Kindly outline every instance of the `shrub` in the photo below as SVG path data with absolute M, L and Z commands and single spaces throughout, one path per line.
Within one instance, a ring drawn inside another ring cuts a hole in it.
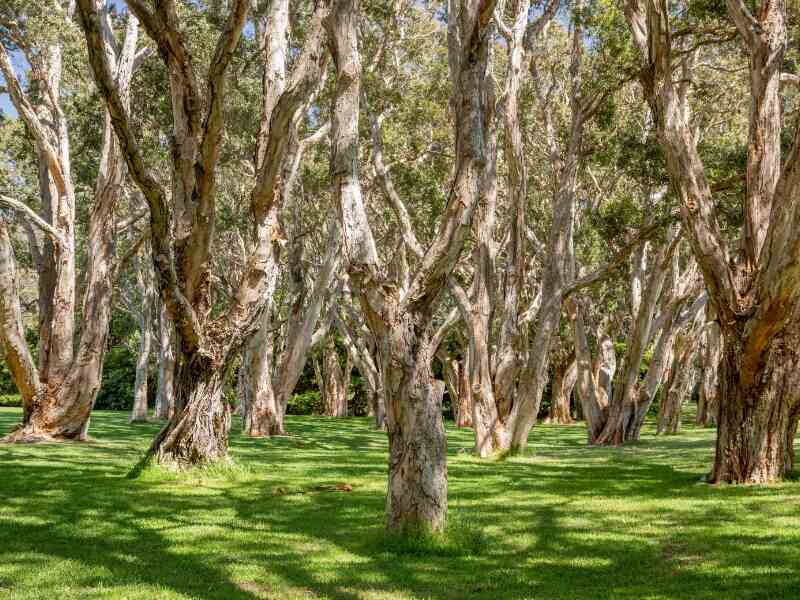
M 293 415 L 302 415 L 323 414 L 323 408 L 321 400 L 321 395 L 319 391 L 307 391 L 302 393 L 292 395 L 288 401 L 287 406 L 287 413 Z
M 95 408 L 110 410 L 132 410 L 136 369 L 136 355 L 127 345 L 123 344 L 112 348 L 108 352 L 104 364 L 102 386 L 97 397 Z
M 0 407 L 18 407 L 22 406 L 21 397 L 17 394 L 2 394 L 0 397 Z

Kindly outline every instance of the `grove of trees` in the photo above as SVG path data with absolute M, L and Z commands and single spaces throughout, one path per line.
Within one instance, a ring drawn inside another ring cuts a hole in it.
M 5 362 L 0 383 L 20 396 L 21 422 L 2 439 L 6 443 L 89 439 L 94 406 L 126 407 L 133 421 L 164 420 L 143 460 L 185 470 L 227 459 L 232 416 L 239 415 L 244 435 L 263 439 L 290 434 L 286 413 L 313 409 L 336 419 L 358 413 L 389 437 L 386 525 L 391 530 L 443 530 L 447 524 L 448 481 L 445 415 L 474 432 L 474 454 L 484 460 L 525 451 L 539 421 L 585 424 L 588 446 L 619 446 L 639 441 L 649 414 L 661 434 L 679 434 L 682 409 L 695 398 L 698 424 L 718 431 L 709 483 L 771 483 L 792 472 L 800 398 L 800 5 L 780 0 L 7 0 L 0 4 L 0 336 Z

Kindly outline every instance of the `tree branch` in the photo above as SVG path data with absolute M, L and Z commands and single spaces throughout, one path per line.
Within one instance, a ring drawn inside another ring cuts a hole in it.
M 25 122 L 45 157 L 49 171 L 60 194 L 65 193 L 66 187 L 65 176 L 56 150 L 49 141 L 47 133 L 36 112 L 22 88 L 11 64 L 10 59 L 4 46 L 0 42 L 0 68 L 6 81 L 6 87 L 16 109 Z
M 103 35 L 92 0 L 77 0 L 79 9 L 79 19 L 85 35 L 90 63 L 99 92 L 104 99 L 122 151 L 132 177 L 144 195 L 150 211 L 150 227 L 153 243 L 153 262 L 159 277 L 161 293 L 176 326 L 180 330 L 183 343 L 191 349 L 201 346 L 201 329 L 196 315 L 192 307 L 180 290 L 174 265 L 170 241 L 172 237 L 169 209 L 167 203 L 165 190 L 149 172 L 133 134 L 127 113 L 116 86 L 104 47 Z M 131 0 L 130 7 L 139 0 Z M 137 15 L 141 22 L 142 17 Z
M 23 215 L 27 221 L 34 225 L 51 238 L 56 246 L 63 247 L 66 242 L 60 232 L 51 225 L 45 221 L 30 208 L 25 204 L 10 197 L 0 194 L 0 203 L 7 206 Z

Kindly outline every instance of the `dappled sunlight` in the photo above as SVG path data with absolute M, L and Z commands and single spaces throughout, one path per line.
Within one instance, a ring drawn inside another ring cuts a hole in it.
M 317 597 L 341 599 L 392 598 L 642 598 L 795 597 L 787 591 L 800 589 L 800 483 L 789 482 L 769 487 L 713 487 L 700 483 L 713 446 L 713 431 L 687 426 L 682 434 L 667 438 L 644 435 L 641 444 L 623 450 L 587 447 L 581 425 L 534 428 L 529 455 L 501 461 L 479 460 L 457 449 L 471 444 L 470 430 L 449 430 L 450 521 L 476 534 L 458 550 L 434 547 L 408 551 L 395 548 L 383 529 L 387 445 L 385 434 L 372 430 L 369 420 L 290 417 L 286 425 L 292 436 L 270 439 L 244 439 L 236 425 L 230 439 L 234 466 L 184 473 L 148 469 L 134 481 L 125 477 L 159 425 L 128 425 L 124 413 L 98 413 L 93 419 L 94 443 L 0 446 L 0 538 L 0 598 L 35 598 L 43 588 L 59 598 L 228 598 Z M 8 427 L 19 417 L 16 410 L 0 410 L 0 426 Z

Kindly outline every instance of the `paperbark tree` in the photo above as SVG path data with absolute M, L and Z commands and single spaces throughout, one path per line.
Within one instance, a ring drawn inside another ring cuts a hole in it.
M 358 166 L 358 133 L 361 69 L 358 48 L 358 4 L 356 0 L 336 0 L 329 23 L 331 47 L 337 74 L 333 115 L 331 173 L 342 220 L 345 260 L 354 294 L 358 297 L 368 325 L 378 343 L 387 409 L 387 430 L 389 438 L 389 481 L 386 508 L 388 529 L 405 530 L 423 527 L 435 531 L 445 528 L 447 509 L 446 443 L 441 412 L 443 386 L 435 385 L 430 368 L 434 350 L 431 345 L 433 311 L 461 252 L 479 196 L 479 178 L 486 161 L 486 77 L 490 24 L 495 4 L 493 0 L 465 0 L 449 3 L 448 39 L 455 125 L 456 151 L 452 189 L 434 239 L 412 277 L 405 281 L 391 280 L 379 259 L 360 189 Z
M 445 378 L 445 382 L 450 400 L 456 427 L 463 428 L 468 428 L 472 426 L 472 411 L 471 388 L 469 378 L 469 359 L 466 355 L 460 360 L 453 358 L 441 349 L 437 354 L 441 363 Z
M 325 300 L 339 266 L 339 233 L 334 219 L 328 223 L 329 241 L 325 253 L 325 259 L 314 278 L 314 286 L 310 291 L 303 278 L 303 270 L 298 263 L 303 250 L 302 242 L 294 239 L 290 242 L 290 273 L 296 273 L 300 276 L 290 284 L 290 307 L 284 347 L 274 355 L 276 345 L 272 332 L 272 316 L 265 311 L 260 330 L 249 340 L 244 356 L 242 380 L 245 434 L 254 437 L 285 434 L 284 419 L 289 398 L 301 374 L 314 339 L 323 339 L 314 332 Z M 289 57 L 289 0 L 279 0 L 269 4 L 266 16 L 259 24 L 264 37 L 263 52 L 265 63 L 264 96 L 259 134 L 261 154 L 257 160 L 263 161 L 264 142 L 269 132 L 270 121 L 280 96 L 285 91 L 287 64 Z M 325 137 L 329 128 L 327 124 L 318 128 L 316 132 L 301 140 L 297 140 L 299 123 L 295 120 L 289 133 L 290 141 L 283 167 L 284 196 L 291 197 L 300 163 L 307 148 Z M 325 81 L 321 76 L 318 88 L 306 99 L 309 104 Z M 275 272 L 279 267 L 279 254 L 275 253 L 272 267 Z M 273 273 L 273 289 L 275 284 L 277 273 Z
M 696 417 L 696 423 L 705 427 L 716 426 L 717 422 L 717 413 L 719 404 L 718 387 L 718 378 L 721 353 L 721 344 L 718 324 L 712 321 L 708 323 L 704 330 L 700 345 L 699 355 L 700 367 L 700 384 L 698 405 Z
M 42 214 L 38 215 L 14 199 L 4 198 L 4 203 L 19 211 L 48 237 L 37 253 L 43 259 L 39 282 L 39 365 L 34 364 L 22 330 L 19 300 L 16 289 L 14 259 L 6 224 L 0 225 L 0 272 L 4 273 L 0 295 L 1 312 L 0 335 L 15 383 L 23 399 L 23 421 L 4 440 L 9 442 L 72 439 L 86 439 L 90 415 L 101 381 L 103 359 L 111 312 L 112 282 L 114 271 L 115 206 L 121 195 L 126 173 L 120 147 L 113 137 L 109 114 L 105 118 L 99 164 L 86 241 L 86 273 L 82 303 L 82 323 L 79 335 L 75 334 L 76 243 L 75 238 L 75 190 L 72 178 L 68 123 L 61 105 L 62 48 L 58 34 L 49 45 L 40 49 L 24 46 L 32 59 L 31 68 L 43 91 L 41 105 L 36 106 L 19 81 L 4 46 L 0 43 L 0 67 L 13 103 L 32 137 L 37 150 Z M 119 105 L 127 108 L 130 82 L 136 58 L 138 24 L 135 17 L 129 16 L 122 46 L 117 49 L 107 18 L 98 23 L 99 51 L 109 66 L 109 76 L 117 80 Z M 53 3 L 57 15 L 67 29 L 72 18 L 72 3 Z M 27 44 L 27 40 L 17 38 L 16 43 Z
M 574 422 L 571 412 L 571 396 L 577 380 L 577 363 L 574 350 L 555 366 L 551 392 L 550 409 L 547 422 L 553 424 L 570 424 Z
M 485 456 L 510 447 L 514 421 L 509 417 L 517 395 L 517 381 L 523 364 L 520 359 L 527 348 L 527 329 L 521 322 L 520 301 L 525 278 L 525 260 L 524 245 L 527 180 L 519 105 L 527 46 L 555 15 L 559 1 L 550 1 L 539 19 L 529 20 L 530 1 L 520 0 L 514 3 L 514 23 L 510 28 L 505 25 L 499 10 L 494 18 L 507 43 L 509 60 L 506 81 L 504 113 L 505 155 L 509 166 L 508 187 L 510 194 L 510 230 L 508 254 L 502 285 L 502 311 L 495 293 L 498 283 L 498 246 L 495 240 L 497 201 L 497 128 L 495 123 L 496 101 L 494 91 L 487 99 L 487 124 L 486 161 L 481 174 L 481 197 L 474 225 L 476 245 L 473 251 L 473 280 L 469 294 L 452 283 L 451 288 L 466 326 L 468 342 L 467 359 L 476 454 Z M 501 313 L 498 339 L 493 339 L 493 316 L 496 311 Z
M 641 83 L 658 125 L 659 142 L 664 151 L 671 182 L 679 198 L 686 234 L 701 270 L 720 326 L 723 345 L 719 384 L 720 396 L 718 436 L 710 482 L 763 483 L 782 478 L 794 466 L 794 441 L 800 409 L 797 377 L 799 360 L 798 300 L 800 293 L 797 256 L 800 249 L 800 127 L 791 136 L 785 128 L 780 107 L 780 73 L 786 49 L 786 3 L 763 0 L 753 14 L 741 0 L 727 0 L 727 8 L 749 55 L 750 93 L 750 124 L 744 208 L 743 255 L 734 257 L 720 233 L 714 206 L 714 199 L 691 125 L 686 78 L 673 73 L 674 67 L 687 64 L 676 51 L 671 22 L 674 16 L 663 0 L 627 0 L 624 11 L 642 60 Z M 792 138 L 788 156 L 782 162 L 781 133 Z
M 223 115 L 226 73 L 239 42 L 250 6 L 249 0 L 233 2 L 207 69 L 202 93 L 196 74 L 195 64 L 180 28 L 181 24 L 173 0 L 149 4 L 144 0 L 130 0 L 128 4 L 158 48 L 168 73 L 173 121 L 171 166 L 173 183 L 169 192 L 154 178 L 139 149 L 104 52 L 98 13 L 92 0 L 77 1 L 96 85 L 106 104 L 132 177 L 147 200 L 153 244 L 153 259 L 161 296 L 176 329 L 178 339 L 175 390 L 175 415 L 155 439 L 147 455 L 181 467 L 225 458 L 231 413 L 221 397 L 224 378 L 244 342 L 256 328 L 267 299 L 272 267 L 272 247 L 276 216 L 285 196 L 280 175 L 289 143 L 292 124 L 317 85 L 326 64 L 324 20 L 330 10 L 327 1 L 316 2 L 304 43 L 284 92 L 280 94 L 268 119 L 262 118 L 262 131 L 256 145 L 256 176 L 250 199 L 250 239 L 241 280 L 223 310 L 212 314 L 211 242 L 216 220 L 216 175 L 225 126 Z
M 155 306 L 156 292 L 152 276 L 152 262 L 146 255 L 132 261 L 136 280 L 136 294 L 128 298 L 123 291 L 122 298 L 128 311 L 134 315 L 139 326 L 139 347 L 137 355 L 133 405 L 130 422 L 143 422 L 148 420 L 148 384 L 150 357 L 154 324 L 153 314 Z
M 315 360 L 315 371 L 320 392 L 324 415 L 332 417 L 345 417 L 348 413 L 348 394 L 352 368 L 352 358 L 349 351 L 346 355 L 344 365 L 341 363 L 333 334 L 329 332 L 322 353 L 322 362 Z
M 673 256 L 679 241 L 677 231 L 673 231 L 671 240 L 661 246 L 658 251 L 643 288 L 634 319 L 633 326 L 626 340 L 626 353 L 619 372 L 620 380 L 615 384 L 613 394 L 609 399 L 608 415 L 602 432 L 592 441 L 596 444 L 620 444 L 624 441 L 627 426 L 633 417 L 634 405 L 638 400 L 638 381 L 640 366 L 651 337 L 651 330 L 655 317 L 656 310 L 673 263 Z
M 509 189 L 513 188 L 512 203 L 511 260 L 507 263 L 504 319 L 495 360 L 489 359 L 491 300 L 485 292 L 490 288 L 492 257 L 491 236 L 487 233 L 494 219 L 490 194 L 476 226 L 480 256 L 477 265 L 472 299 L 454 289 L 470 335 L 476 452 L 483 457 L 498 451 L 522 451 L 538 415 L 543 391 L 547 385 L 550 347 L 560 321 L 563 300 L 572 292 L 605 276 L 614 266 L 609 264 L 579 280 L 575 280 L 573 238 L 577 199 L 578 173 L 583 154 L 582 145 L 586 125 L 616 86 L 610 85 L 600 94 L 585 94 L 582 67 L 585 41 L 583 33 L 582 3 L 573 7 L 568 84 L 562 87 L 569 103 L 567 131 L 562 140 L 556 131 L 552 96 L 557 82 L 545 82 L 539 67 L 539 55 L 532 53 L 530 68 L 545 131 L 547 148 L 553 169 L 552 221 L 549 238 L 542 250 L 543 280 L 535 301 L 522 312 L 514 307 L 521 290 L 512 290 L 523 277 L 524 264 L 521 260 L 523 226 L 524 166 L 516 104 L 509 94 L 518 89 L 524 57 L 523 48 L 532 44 L 557 11 L 559 2 L 550 2 L 538 19 L 530 20 L 527 2 L 516 2 L 515 23 L 512 29 L 496 18 L 510 48 L 509 69 L 506 114 L 506 158 L 510 163 Z M 536 320 L 531 346 L 535 351 L 527 352 L 526 322 Z M 635 244 L 620 254 L 625 257 Z M 484 189 L 491 190 L 491 185 L 485 184 Z M 619 256 L 612 263 L 619 264 Z
M 340 262 L 341 235 L 337 220 L 332 216 L 328 222 L 328 237 L 322 263 L 313 275 L 313 285 L 309 291 L 301 265 L 302 240 L 293 241 L 292 245 L 298 246 L 292 253 L 290 272 L 296 273 L 298 280 L 290 285 L 290 304 L 283 345 L 277 344 L 273 338 L 273 316 L 265 312 L 259 331 L 250 339 L 245 353 L 242 376 L 243 380 L 244 432 L 251 437 L 260 437 L 285 434 L 284 419 L 289 399 L 305 367 L 309 351 L 323 340 L 330 327 L 330 322 L 319 323 L 323 305 L 326 299 L 335 300 L 336 288 L 333 284 Z
M 657 434 L 677 434 L 680 430 L 682 406 L 687 401 L 695 382 L 696 370 L 693 363 L 696 355 L 696 345 L 693 337 L 697 336 L 697 332 L 685 332 L 676 339 L 674 351 L 675 357 L 663 393 L 657 417 Z
M 347 314 L 333 314 L 333 323 L 364 381 L 368 398 L 368 412 L 375 420 L 375 429 L 385 429 L 386 407 L 383 390 L 383 380 L 380 369 L 381 362 L 376 351 L 376 345 L 371 333 L 351 305 L 349 291 L 345 290 L 339 298 L 340 305 Z M 350 319 L 355 325 L 349 324 Z
M 157 297 L 157 302 L 160 306 L 158 326 L 158 365 L 157 386 L 154 416 L 158 419 L 167 419 L 172 418 L 174 411 L 174 386 L 175 362 L 175 336 L 174 327 L 164 306 Z

